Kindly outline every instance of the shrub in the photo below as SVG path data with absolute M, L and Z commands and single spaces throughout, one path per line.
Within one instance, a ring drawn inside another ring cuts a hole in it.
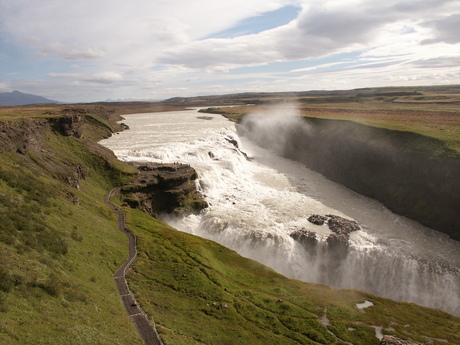
M 6 303 L 6 297 L 4 293 L 2 292 L 0 292 L 0 311 L 1 313 L 5 313 L 8 312 L 8 307 Z
M 52 233 L 48 230 L 38 232 L 37 238 L 39 246 L 43 246 L 43 248 L 52 253 L 60 255 L 65 255 L 68 251 L 68 246 L 62 236 L 57 233 Z
M 14 284 L 14 280 L 10 273 L 4 268 L 5 267 L 0 266 L 0 290 L 5 292 L 9 292 L 12 288 Z
M 50 295 L 55 297 L 59 296 L 62 291 L 63 287 L 63 285 L 61 279 L 54 273 L 52 273 L 44 283 L 40 284 L 40 287 L 46 292 Z

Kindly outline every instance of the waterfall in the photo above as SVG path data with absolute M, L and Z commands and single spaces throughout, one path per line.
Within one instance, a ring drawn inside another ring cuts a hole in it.
M 129 115 L 123 120 L 131 129 L 103 141 L 102 144 L 113 150 L 120 159 L 130 161 L 177 162 L 187 163 L 196 169 L 199 175 L 197 186 L 211 206 L 200 214 L 174 220 L 165 216 L 165 220 L 180 230 L 213 240 L 236 251 L 244 256 L 258 261 L 289 277 L 309 282 L 327 284 L 337 288 L 355 288 L 400 301 L 407 301 L 444 310 L 455 315 L 460 315 L 460 244 L 402 217 L 393 214 L 376 202 L 351 192 L 296 163 L 280 157 L 255 145 L 246 138 L 239 137 L 233 124 L 217 115 L 204 119 L 194 110 L 178 112 Z M 326 225 L 314 225 L 307 219 L 312 214 L 325 215 L 331 214 L 359 222 L 361 229 L 350 234 L 348 250 L 338 255 L 325 240 L 333 233 Z M 271 137 L 282 136 L 283 126 L 299 126 L 285 119 L 269 122 L 265 132 L 257 134 Z M 290 234 L 300 229 L 314 233 L 317 240 L 314 245 L 306 245 L 294 239 Z

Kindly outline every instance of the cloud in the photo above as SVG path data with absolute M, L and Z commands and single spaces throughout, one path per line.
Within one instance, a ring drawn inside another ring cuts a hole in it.
M 81 75 L 80 74 L 74 73 L 60 73 L 50 72 L 52 73 L 48 73 L 46 76 L 50 78 L 77 78 Z
M 119 98 L 157 98 L 171 95 L 172 90 L 181 90 L 182 95 L 212 92 L 259 90 L 281 91 L 288 89 L 332 88 L 362 82 L 361 87 L 382 82 L 385 75 L 408 76 L 408 80 L 430 75 L 429 68 L 447 76 L 447 69 L 451 68 L 454 79 L 459 67 L 454 65 L 460 46 L 460 38 L 457 33 L 460 22 L 460 2 L 456 0 L 388 0 L 379 2 L 372 0 L 250 0 L 173 0 L 163 1 L 141 0 L 43 0 L 38 7 L 35 0 L 1 0 L 0 5 L 0 43 L 7 42 L 1 58 L 4 70 L 0 76 L 33 93 L 32 87 L 44 87 L 51 92 L 48 98 L 68 100 Z M 271 66 L 296 62 L 295 72 L 270 70 Z M 290 9 L 282 20 L 261 24 L 261 20 Z M 355 60 L 349 63 L 332 58 L 352 52 Z M 404 68 L 398 64 L 397 59 L 405 60 Z M 235 69 L 247 71 L 236 75 Z M 255 70 L 256 66 L 268 67 Z
M 435 37 L 433 38 L 422 41 L 422 44 L 429 44 L 433 43 L 442 42 L 453 44 L 460 43 L 460 37 L 459 33 L 460 23 L 460 13 L 457 13 L 445 18 L 424 23 L 423 25 L 430 28 L 434 30 Z
M 384 30 L 386 25 L 399 21 L 403 17 L 399 11 L 395 11 L 391 6 L 378 11 L 373 7 L 347 3 L 340 3 L 332 2 L 334 6 L 317 5 L 313 6 L 304 6 L 304 9 L 294 21 L 282 26 L 255 34 L 225 39 L 208 39 L 190 42 L 164 50 L 159 56 L 157 61 L 164 64 L 180 65 L 195 68 L 211 69 L 220 66 L 231 68 L 239 66 L 264 64 L 277 61 L 288 61 L 313 58 L 345 51 L 357 50 L 375 42 Z
M 460 56 L 456 56 L 451 57 L 437 58 L 429 59 L 431 58 L 418 60 L 414 62 L 415 65 L 420 68 L 426 68 L 430 69 L 437 68 L 449 68 L 453 69 L 457 68 L 457 70 L 459 65 L 460 67 Z
M 55 43 L 44 46 L 36 55 L 43 57 L 52 56 L 56 56 L 62 58 L 66 60 L 86 60 L 101 59 L 107 56 L 107 54 L 104 50 L 96 48 L 80 46 L 75 44 L 68 44 Z
M 86 81 L 103 84 L 109 84 L 118 82 L 123 80 L 123 76 L 115 72 L 100 72 L 102 73 L 97 73 L 83 79 Z
M 303 37 L 311 42 L 316 42 L 323 43 L 327 50 L 333 49 L 333 46 L 341 46 L 359 43 L 365 43 L 374 37 L 376 31 L 384 24 L 393 21 L 395 16 L 390 13 L 381 14 L 377 13 L 363 11 L 356 7 L 346 8 L 337 8 L 330 10 L 321 7 L 312 9 L 304 13 L 299 19 L 298 29 Z

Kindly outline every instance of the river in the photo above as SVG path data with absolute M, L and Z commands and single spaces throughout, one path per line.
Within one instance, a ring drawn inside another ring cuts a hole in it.
M 326 284 L 338 288 L 354 288 L 397 300 L 411 302 L 446 311 L 460 317 L 460 242 L 452 240 L 446 235 L 424 227 L 414 221 L 392 213 L 381 204 L 328 180 L 321 175 L 308 169 L 304 165 L 278 156 L 253 144 L 248 138 L 238 135 L 234 124 L 219 115 L 202 114 L 194 110 L 126 115 L 123 121 L 131 128 L 100 142 L 112 150 L 120 160 L 141 162 L 188 163 L 199 173 L 197 184 L 210 206 L 200 214 L 181 219 L 163 218 L 169 223 L 180 230 L 213 240 L 234 250 L 244 256 L 258 261 L 289 277 L 309 282 Z M 361 230 L 351 233 L 348 254 L 333 262 L 325 240 L 331 232 L 327 227 L 312 224 L 306 219 L 313 214 L 333 214 L 358 221 Z M 315 247 L 305 247 L 288 235 L 297 229 L 305 229 L 316 233 L 320 241 Z M 298 121 L 296 117 L 284 116 L 277 121 Z M 272 131 L 273 140 L 281 140 L 280 131 Z

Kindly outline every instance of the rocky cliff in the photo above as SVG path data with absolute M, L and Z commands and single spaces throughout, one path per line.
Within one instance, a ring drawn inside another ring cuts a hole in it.
M 163 164 L 150 163 L 146 164 L 138 165 L 139 174 L 136 180 L 133 184 L 122 189 L 123 199 L 125 203 L 132 207 L 148 213 L 152 216 L 157 218 L 164 214 L 172 214 L 181 215 L 189 213 L 196 213 L 208 206 L 207 202 L 202 199 L 201 195 L 197 192 L 195 181 L 198 177 L 196 171 L 188 165 L 182 164 Z
M 53 113 L 45 113 L 46 117 L 26 118 L 19 121 L 14 121 L 0 122 L 0 154 L 13 153 L 17 153 L 35 162 L 36 167 L 46 174 L 59 179 L 65 182 L 72 187 L 79 189 L 79 181 L 85 178 L 88 174 L 87 169 L 82 164 L 75 162 L 71 159 L 67 159 L 63 161 L 56 158 L 55 152 L 49 146 L 49 142 L 50 133 L 58 133 L 66 137 L 71 137 L 79 139 L 83 138 L 85 126 L 89 121 L 95 121 L 94 118 L 87 118 L 89 112 L 82 108 L 64 108 L 63 110 Z M 111 160 L 115 159 L 112 152 L 100 146 L 87 142 L 88 148 L 107 160 Z M 110 135 L 110 129 L 106 128 L 106 136 Z M 104 127 L 100 122 L 99 127 Z
M 452 238 L 460 240 L 460 226 L 458 220 L 460 212 L 460 156 L 455 152 L 448 149 L 441 141 L 410 132 L 395 131 L 362 125 L 348 121 L 307 118 L 303 124 L 283 125 L 275 135 L 268 135 L 263 121 L 256 118 L 246 118 L 239 127 L 240 133 L 250 138 L 260 145 L 274 150 L 280 155 L 303 163 L 308 167 L 341 184 L 359 193 L 380 201 L 392 211 L 413 219 L 428 227 L 449 234 Z

